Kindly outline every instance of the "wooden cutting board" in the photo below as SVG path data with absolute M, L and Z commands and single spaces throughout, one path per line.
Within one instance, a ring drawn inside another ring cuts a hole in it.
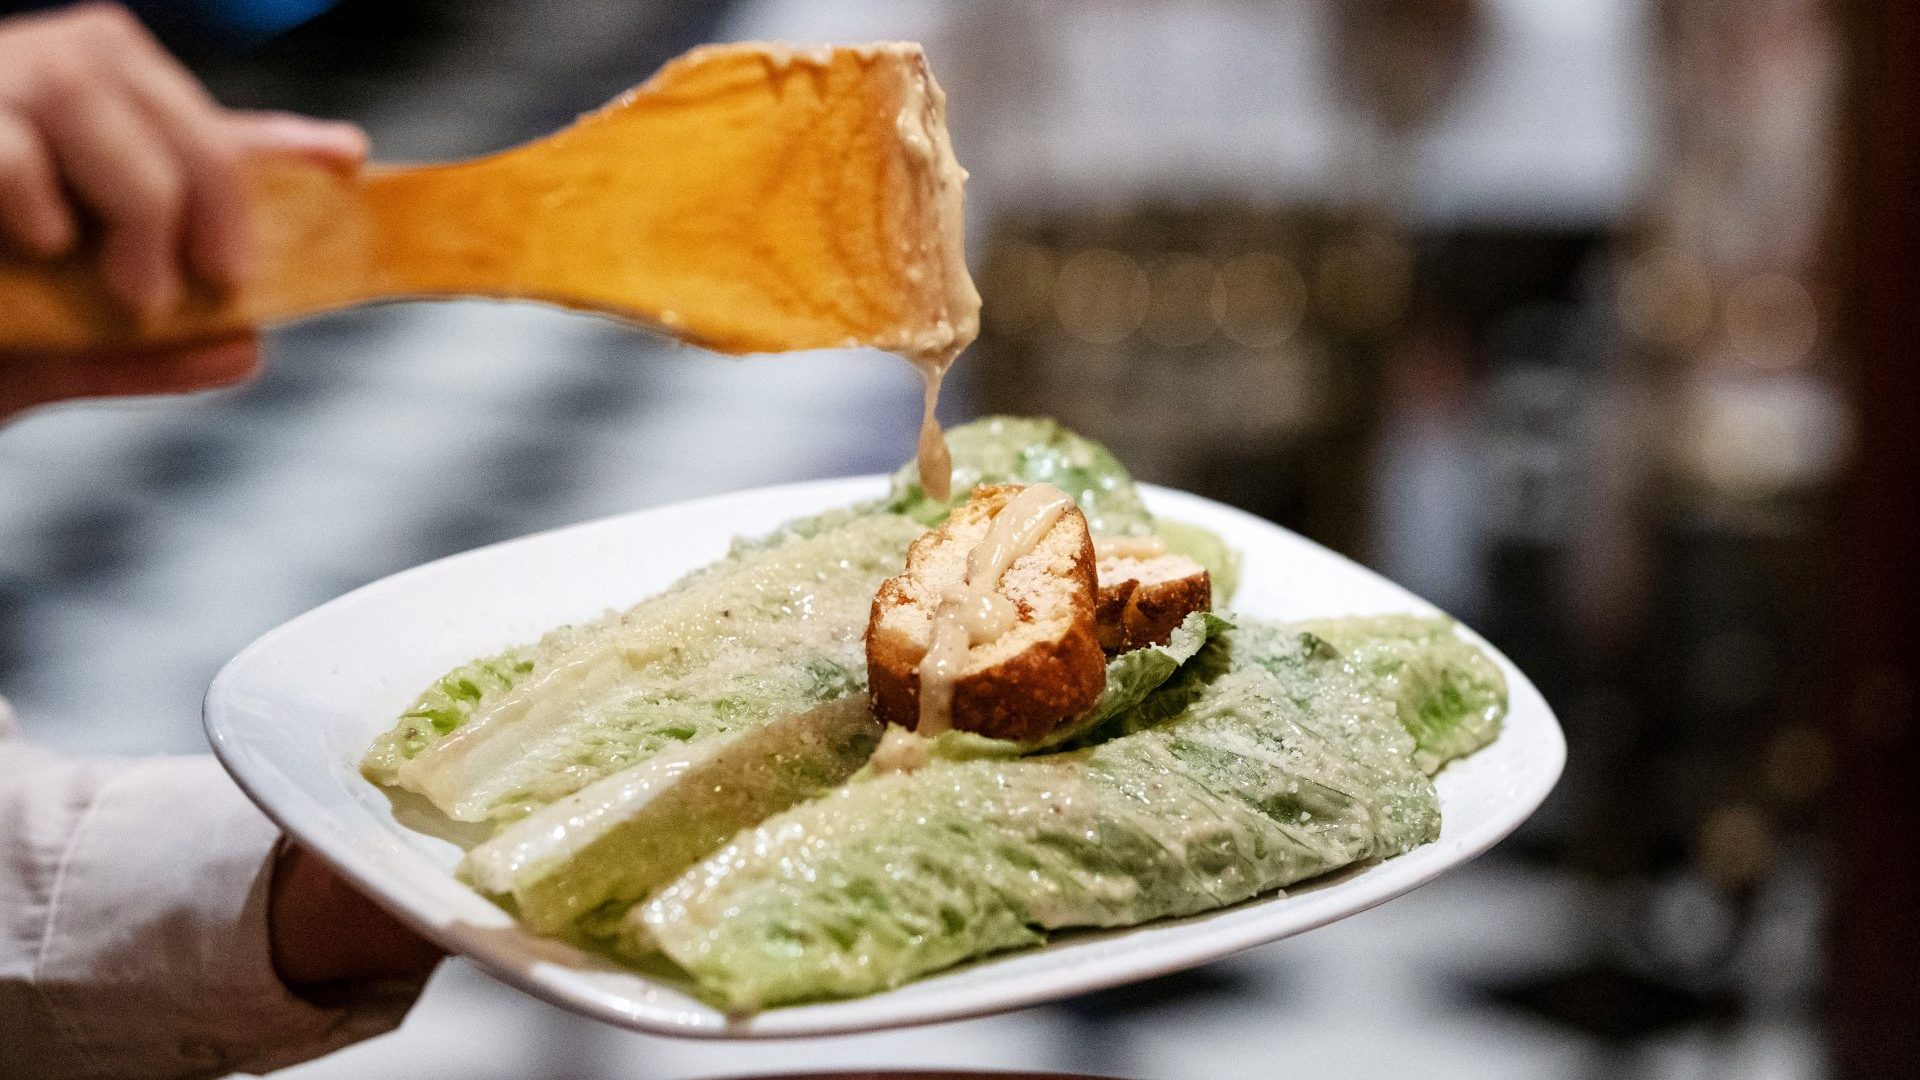
M 610 314 L 712 349 L 736 353 L 863 345 L 930 359 L 948 356 L 975 334 L 979 301 L 962 256 L 961 172 L 949 146 L 941 95 L 918 45 L 896 43 L 808 50 L 756 44 L 699 48 L 671 62 L 644 85 L 550 137 L 492 156 L 454 164 L 343 173 L 299 159 L 259 159 L 247 164 L 262 272 L 230 296 L 194 291 L 176 314 L 138 327 L 109 300 L 89 252 L 53 264 L 0 260 L 0 348 L 75 349 L 198 338 L 357 304 L 398 298 L 471 297 L 530 300 Z

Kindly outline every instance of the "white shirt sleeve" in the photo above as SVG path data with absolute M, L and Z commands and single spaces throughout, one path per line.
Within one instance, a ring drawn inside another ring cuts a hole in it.
M 0 699 L 0 1077 L 31 1076 L 52 1080 L 160 1080 L 268 1071 L 395 1028 L 419 990 L 418 983 L 355 988 L 323 1007 L 290 993 L 271 966 L 266 907 L 279 834 L 207 756 L 116 760 L 66 758 L 18 739 L 4 699 Z

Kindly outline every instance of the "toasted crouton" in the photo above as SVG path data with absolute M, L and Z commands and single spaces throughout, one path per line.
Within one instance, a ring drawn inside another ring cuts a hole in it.
M 1041 737 L 1063 719 L 1085 711 L 1098 697 L 1105 683 L 1105 659 L 1096 636 L 1094 554 L 1087 524 L 1080 510 L 1070 504 L 1028 551 L 1015 557 L 992 588 L 1009 602 L 1018 617 L 997 638 L 971 641 L 953 679 L 949 717 L 950 726 L 994 737 L 1024 741 Z M 876 714 L 885 722 L 913 729 L 921 723 L 920 667 L 933 641 L 935 614 L 942 600 L 965 586 L 969 553 L 988 536 L 994 517 L 1023 490 L 1019 485 L 983 486 L 940 527 L 920 537 L 909 547 L 905 572 L 883 583 L 875 598 L 866 637 L 870 690 Z
M 1115 653 L 1166 643 L 1175 629 L 1193 612 L 1207 610 L 1211 602 L 1210 573 L 1195 561 L 1180 555 L 1159 554 L 1142 557 L 1115 556 L 1099 558 L 1096 565 L 1098 585 L 1096 605 L 1097 636 L 1104 650 Z

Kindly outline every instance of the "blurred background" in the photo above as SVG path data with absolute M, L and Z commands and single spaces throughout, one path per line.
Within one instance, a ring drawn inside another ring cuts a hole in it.
M 1916 8 L 1809 0 L 748 0 L 158 0 L 133 6 L 232 105 L 296 109 L 363 123 L 381 159 L 434 160 L 492 151 L 553 129 L 703 40 L 917 38 L 943 81 L 969 188 L 970 256 L 985 299 L 983 335 L 953 375 L 949 422 L 996 410 L 1051 414 L 1110 445 L 1142 477 L 1236 503 L 1357 558 L 1448 607 L 1507 651 L 1554 703 L 1572 747 L 1561 788 L 1522 833 L 1470 867 L 1383 909 L 1183 976 L 987 1020 L 870 1037 L 729 1047 L 626 1035 L 542 1005 L 453 962 L 399 1032 L 283 1074 L 292 1078 L 703 1077 L 838 1066 L 1050 1068 L 1164 1080 L 1280 1072 L 1350 1078 L 1916 1076 L 1915 688 L 1920 380 L 1906 286 L 1916 266 Z M 443 303 L 354 311 L 277 332 L 269 372 L 250 388 L 195 399 L 47 409 L 0 431 L 0 684 L 35 737 L 76 751 L 199 752 L 199 695 L 223 660 L 264 630 L 337 593 L 422 560 L 550 526 L 740 487 L 893 468 L 911 452 L 919 383 L 898 360 L 856 352 L 728 363 L 584 317 L 527 307 Z

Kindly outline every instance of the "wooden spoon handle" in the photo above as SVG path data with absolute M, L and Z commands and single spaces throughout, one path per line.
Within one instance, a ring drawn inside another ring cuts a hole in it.
M 370 301 L 408 297 L 463 296 L 515 297 L 513 261 L 537 215 L 537 207 L 501 205 L 502 191 L 487 191 L 473 164 L 420 168 L 373 168 L 354 174 L 300 158 L 270 158 L 249 162 L 246 171 L 260 271 L 243 289 L 222 295 L 195 283 L 174 313 L 137 325 L 109 295 L 91 258 L 77 255 L 51 264 L 0 260 L 0 349 L 76 350 L 203 339 Z M 477 227 L 475 206 L 491 203 L 484 227 Z
M 246 167 L 260 272 L 243 290 L 224 296 L 193 282 L 182 305 L 165 317 L 138 326 L 107 291 L 93 259 L 83 252 L 53 263 L 0 259 L 0 349 L 80 350 L 125 344 L 143 344 L 223 336 L 260 323 L 281 320 L 352 303 L 375 295 L 371 256 L 377 220 L 368 195 L 379 178 L 358 176 L 303 159 L 257 159 Z

